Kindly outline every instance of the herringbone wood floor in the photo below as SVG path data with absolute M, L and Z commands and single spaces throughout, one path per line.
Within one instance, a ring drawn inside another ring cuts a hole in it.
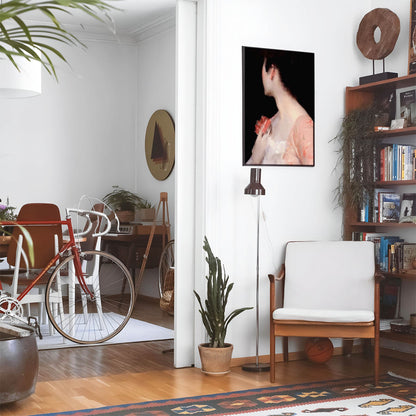
M 247 373 L 239 367 L 233 367 L 231 373 L 222 377 L 211 377 L 203 375 L 198 368 L 173 369 L 173 354 L 165 351 L 173 347 L 173 341 L 161 341 L 111 346 L 103 346 L 46 351 L 40 351 L 40 369 L 36 392 L 28 398 L 12 404 L 0 406 L 0 415 L 5 416 L 24 416 L 61 411 L 66 411 L 129 403 L 217 393 L 271 386 L 268 373 Z M 335 356 L 325 364 L 316 364 L 302 360 L 277 364 L 277 384 L 282 385 L 372 375 L 372 361 L 360 354 L 349 357 Z M 382 357 L 381 364 L 381 373 L 391 371 L 407 377 L 416 378 L 415 366 L 408 362 Z M 171 317 L 162 316 L 152 304 L 143 304 L 137 310 L 139 320 L 147 318 L 154 323 L 165 321 L 172 326 Z

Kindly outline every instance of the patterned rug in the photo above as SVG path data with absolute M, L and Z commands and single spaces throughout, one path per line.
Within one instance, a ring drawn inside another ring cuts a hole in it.
M 372 384 L 372 378 L 364 378 L 337 380 L 258 389 L 211 395 L 132 404 L 114 406 L 70 412 L 49 414 L 49 416 L 132 416 L 201 415 L 224 415 L 299 416 L 309 413 L 317 415 L 335 415 L 352 416 L 393 415 L 416 416 L 416 383 L 389 375 L 381 377 L 380 385 L 376 387 Z

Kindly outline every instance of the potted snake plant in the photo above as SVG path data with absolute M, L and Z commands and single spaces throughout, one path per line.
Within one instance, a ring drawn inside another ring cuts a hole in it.
M 234 310 L 226 315 L 226 308 L 229 296 L 234 284 L 229 282 L 229 276 L 226 275 L 225 268 L 219 258 L 214 256 L 208 241 L 205 236 L 203 248 L 207 255 L 206 260 L 209 267 L 209 272 L 206 278 L 206 298 L 204 303 L 199 295 L 194 289 L 194 293 L 199 304 L 201 317 L 209 338 L 209 343 L 199 344 L 199 350 L 202 366 L 202 370 L 205 374 L 212 375 L 222 375 L 230 372 L 230 364 L 233 348 L 232 344 L 226 343 L 225 339 L 228 327 L 231 321 L 245 310 L 252 309 L 251 307 L 245 307 Z

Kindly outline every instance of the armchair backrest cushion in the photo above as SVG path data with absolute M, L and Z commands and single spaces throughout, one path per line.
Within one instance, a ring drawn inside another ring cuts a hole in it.
M 284 308 L 291 308 L 349 310 L 353 309 L 360 310 L 374 310 L 374 274 L 375 270 L 374 251 L 374 243 L 367 241 L 358 242 L 354 241 L 306 241 L 302 242 L 289 242 L 286 247 L 285 264 Z

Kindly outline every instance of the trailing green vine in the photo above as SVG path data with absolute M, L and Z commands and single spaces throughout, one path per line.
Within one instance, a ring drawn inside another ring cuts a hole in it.
M 374 191 L 374 183 L 376 179 L 377 153 L 376 140 L 374 132 L 375 118 L 376 111 L 374 107 L 366 109 L 357 109 L 350 112 L 344 118 L 338 135 L 333 140 L 339 141 L 340 147 L 338 150 L 339 156 L 337 162 L 337 166 L 342 165 L 342 174 L 339 179 L 338 185 L 335 190 L 335 198 L 339 206 L 344 207 L 347 205 L 355 207 L 361 207 L 368 198 L 372 198 Z

